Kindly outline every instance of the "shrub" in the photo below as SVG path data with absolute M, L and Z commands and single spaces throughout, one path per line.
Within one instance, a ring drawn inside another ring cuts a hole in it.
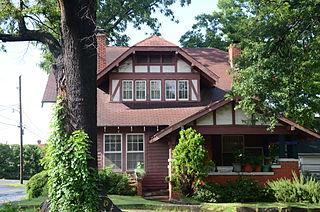
M 301 175 L 299 180 L 299 178 L 294 171 L 293 174 L 293 181 L 292 181 L 288 179 L 282 179 L 275 181 L 268 182 L 268 185 L 273 192 L 275 197 L 277 201 L 286 202 L 301 202 L 316 203 L 320 203 L 320 182 L 316 180 L 312 177 L 305 177 Z
M 98 176 L 99 174 L 100 189 L 107 193 L 107 194 L 122 195 L 135 195 L 136 193 L 136 189 L 133 185 L 132 187 L 129 177 L 129 175 L 124 173 L 116 173 L 111 170 L 109 166 L 99 171 Z
M 208 153 L 204 146 L 205 141 L 202 135 L 198 133 L 192 128 L 188 128 L 187 130 L 181 130 L 179 142 L 173 151 L 173 156 L 174 160 L 172 163 L 172 176 L 171 183 L 175 186 L 177 190 L 181 190 L 183 195 L 187 197 L 192 195 L 195 190 L 200 182 L 207 176 L 207 172 L 210 170 L 213 163 L 212 161 L 207 161 L 208 157 Z
M 225 184 L 207 183 L 199 188 L 195 193 L 194 196 L 195 199 L 204 202 L 251 202 L 264 201 L 264 202 L 273 200 L 272 194 L 270 194 L 269 190 L 259 186 L 258 184 L 251 179 L 247 179 L 240 176 L 236 181 L 229 181 Z
M 46 171 L 39 172 L 41 173 L 36 174 L 30 178 L 26 185 L 27 194 L 27 198 L 34 198 L 38 197 L 42 195 L 46 195 L 48 191 L 47 184 L 48 179 L 48 175 Z

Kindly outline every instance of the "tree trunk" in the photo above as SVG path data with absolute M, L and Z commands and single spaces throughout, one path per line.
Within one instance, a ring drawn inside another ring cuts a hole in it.
M 97 130 L 96 126 L 97 122 L 96 99 L 96 73 L 97 61 L 95 29 L 96 13 L 96 0 L 59 0 L 61 12 L 62 45 L 63 51 L 63 72 L 64 78 L 59 78 L 59 93 L 64 100 L 67 113 L 66 123 L 65 124 L 67 133 L 71 134 L 73 131 L 81 129 L 87 133 L 92 142 L 90 151 L 94 160 L 89 161 L 89 167 L 97 168 Z

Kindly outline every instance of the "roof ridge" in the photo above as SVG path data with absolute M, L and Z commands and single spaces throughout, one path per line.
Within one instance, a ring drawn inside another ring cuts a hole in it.
M 144 46 L 140 44 L 143 44 L 152 39 L 157 39 L 163 41 L 167 44 L 170 44 L 168 45 L 154 45 L 158 47 L 165 46 L 174 46 L 178 47 L 179 46 L 161 37 L 156 35 L 151 35 L 153 36 L 148 37 L 145 39 L 131 46 L 131 47 L 135 47 Z

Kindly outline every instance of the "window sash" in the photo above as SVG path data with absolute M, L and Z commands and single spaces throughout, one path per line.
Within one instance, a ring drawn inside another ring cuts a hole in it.
M 133 100 L 133 81 L 131 80 L 123 80 L 122 83 L 122 99 L 126 101 Z
M 153 100 L 161 100 L 161 80 L 151 80 L 150 83 L 150 99 Z
M 166 100 L 176 100 L 176 81 L 174 80 L 167 80 L 166 79 L 165 84 Z
M 136 100 L 146 100 L 146 81 L 144 80 L 136 80 L 135 83 L 135 88 Z
M 179 100 L 188 100 L 189 98 L 189 81 L 187 80 L 180 80 L 178 81 L 179 89 L 178 94 L 179 96 L 178 95 Z
M 127 158 L 127 170 L 133 170 L 135 169 L 138 162 L 144 162 L 144 139 L 144 134 L 128 134 L 126 135 L 127 141 Z M 134 161 L 132 161 L 132 158 L 134 158 Z
M 108 166 L 113 165 L 113 170 L 121 170 L 122 168 L 122 138 L 121 134 L 105 134 L 104 137 L 104 166 Z

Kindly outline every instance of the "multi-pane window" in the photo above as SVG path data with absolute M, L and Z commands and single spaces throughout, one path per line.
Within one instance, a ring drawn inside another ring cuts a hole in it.
M 136 167 L 138 162 L 144 162 L 144 134 L 127 134 L 127 170 L 134 170 Z
M 121 170 L 122 166 L 122 156 L 121 139 L 121 135 L 119 134 L 105 134 L 105 141 L 104 146 L 105 144 L 104 153 L 104 165 L 107 166 L 112 166 L 112 169 L 117 170 Z
M 161 80 L 151 80 L 150 83 L 150 99 L 153 100 L 161 100 Z
M 232 165 L 233 159 L 233 153 L 235 150 L 244 149 L 244 137 L 241 135 L 223 135 L 222 138 L 222 161 L 223 165 Z
M 122 99 L 126 101 L 131 100 L 133 100 L 133 81 L 131 80 L 123 80 L 122 83 L 122 88 L 123 92 L 122 95 L 123 93 Z
M 146 100 L 146 81 L 144 80 L 136 80 L 135 83 L 135 94 L 136 96 L 135 95 L 136 100 Z
M 166 80 L 165 83 L 165 88 L 166 100 L 176 100 L 176 81 L 174 80 Z
M 179 80 L 178 83 L 178 88 L 179 88 L 178 92 L 178 96 L 179 100 L 188 100 L 188 96 L 189 86 L 188 80 Z

